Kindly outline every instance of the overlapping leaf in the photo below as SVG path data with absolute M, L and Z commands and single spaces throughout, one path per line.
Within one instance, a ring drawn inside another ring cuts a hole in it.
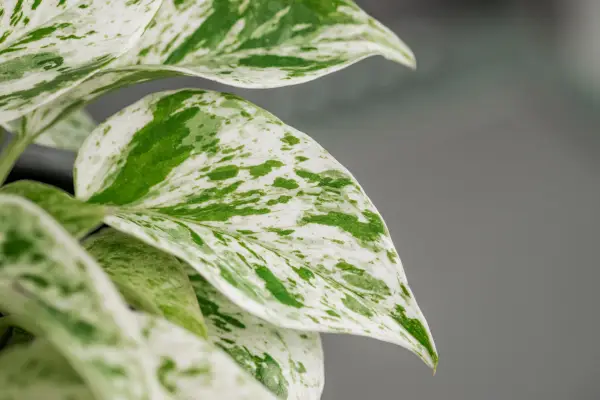
M 410 49 L 391 31 L 365 13 L 350 0 L 224 0 L 164 0 L 158 14 L 136 47 L 106 69 L 68 93 L 27 117 L 34 124 L 27 134 L 37 135 L 74 109 L 110 90 L 144 81 L 178 75 L 198 76 L 235 86 L 254 88 L 267 88 L 302 83 L 338 70 L 369 56 L 381 55 L 389 59 L 413 67 L 415 61 Z
M 70 114 L 58 123 L 42 133 L 35 141 L 36 144 L 67 150 L 77 151 L 87 137 L 97 125 L 91 116 L 84 110 L 79 110 Z
M 255 88 L 276 87 L 299 83 L 314 79 L 372 55 L 382 55 L 390 59 L 414 67 L 414 57 L 409 49 L 389 30 L 365 13 L 351 0 L 252 0 L 215 0 L 193 1 L 165 0 L 151 28 L 144 35 L 138 46 L 119 61 L 119 65 L 162 65 L 190 75 L 196 75 L 236 86 Z
M 71 196 L 65 192 L 52 186 L 33 181 L 29 181 L 23 180 L 0 187 L 0 194 L 11 194 L 26 198 L 41 207 L 56 220 L 72 235 L 78 238 L 82 238 L 87 234 L 101 225 L 106 213 L 103 206 L 91 205 L 82 206 L 81 202 Z
M 179 261 L 174 257 L 158 250 L 134 238 L 112 229 L 106 229 L 86 240 L 83 245 L 105 269 L 131 304 L 150 312 L 161 315 L 173 322 L 193 332 L 206 335 L 201 319 L 200 306 L 207 319 L 209 340 L 226 350 L 233 358 L 280 398 L 292 400 L 314 400 L 320 398 L 324 382 L 323 357 L 319 335 L 315 333 L 304 333 L 278 328 L 249 314 L 233 304 L 213 288 L 193 269 L 189 269 L 190 278 Z
M 109 280 L 71 237 L 46 214 L 31 203 L 19 197 L 0 195 L 0 308 L 11 314 L 11 318 L 20 319 L 25 326 L 34 332 L 40 332 L 59 349 L 88 382 L 95 395 L 102 399 L 121 398 L 126 399 L 163 398 L 164 393 L 155 376 L 155 372 L 147 367 L 150 360 L 143 347 L 139 326 L 129 318 L 129 311 Z
M 231 95 L 193 90 L 186 90 L 149 96 L 113 117 L 95 130 L 82 147 L 76 163 L 76 190 L 78 198 L 92 204 L 103 204 L 110 210 L 107 223 L 187 261 L 221 292 L 240 307 L 269 322 L 287 328 L 366 335 L 405 346 L 433 367 L 437 361 L 437 354 L 426 322 L 411 292 L 388 231 L 378 212 L 351 174 L 313 140 L 250 103 Z
M 239 363 L 280 398 L 291 400 L 320 400 L 324 382 L 323 354 L 319 334 L 278 328 L 253 316 L 234 304 L 216 290 L 194 270 L 190 268 L 190 278 L 195 288 L 202 311 L 206 317 L 209 330 L 209 338 L 220 347 L 224 349 Z
M 242 400 L 259 399 L 271 400 L 275 397 L 221 351 L 186 330 L 159 318 L 142 316 L 138 317 L 129 310 L 106 275 L 72 238 L 43 211 L 26 200 L 12 195 L 0 195 L 0 308 L 21 324 L 43 336 L 58 349 L 83 378 L 96 398 L 107 399 L 229 398 Z
M 72 235 L 78 238 L 81 238 L 101 225 L 102 221 L 106 214 L 104 207 L 97 205 L 84 205 L 78 200 L 61 190 L 52 186 L 33 181 L 22 180 L 0 187 L 0 194 L 11 195 L 16 195 L 27 199 L 35 203 L 42 208 L 56 220 Z
M 137 0 L 133 1 L 111 0 L 98 1 L 88 0 L 9 0 L 3 2 L 0 18 L 0 122 L 10 121 L 66 92 L 129 50 L 136 44 L 161 5 L 162 0 Z
M 160 318 L 142 314 L 130 312 L 130 318 L 138 324 L 141 328 L 145 342 L 153 356 L 153 363 L 147 367 L 156 370 L 158 380 L 169 393 L 164 399 L 170 398 L 190 400 L 217 399 L 246 400 L 276 400 L 274 396 L 239 366 L 223 351 L 183 329 Z M 7 353 L 0 356 L 0 383 L 2 387 L 1 400 L 59 400 L 70 399 L 85 400 L 94 398 L 88 387 L 67 361 L 46 342 L 38 339 L 33 344 L 11 348 Z
M 193 289 L 181 263 L 173 256 L 145 244 L 134 238 L 115 230 L 105 229 L 84 241 L 84 247 L 104 269 L 115 283 L 130 305 L 147 312 L 164 317 L 172 322 L 181 326 L 202 337 L 207 337 L 206 327 Z

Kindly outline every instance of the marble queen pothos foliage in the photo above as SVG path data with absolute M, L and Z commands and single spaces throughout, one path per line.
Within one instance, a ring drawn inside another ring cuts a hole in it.
M 140 82 L 176 75 L 198 76 L 238 87 L 271 88 L 310 81 L 376 54 L 414 68 L 414 56 L 398 37 L 348 0 L 0 0 L 0 124 L 14 136 L 0 157 L 0 184 L 22 151 L 32 142 L 77 151 L 74 197 L 42 182 L 20 181 L 0 188 L 0 400 L 25 399 L 291 399 L 319 400 L 324 384 L 323 356 L 319 332 L 347 333 L 371 337 L 404 346 L 434 369 L 439 359 L 428 325 L 415 300 L 384 221 L 355 178 L 315 141 L 262 109 L 234 95 L 194 89 L 158 93 L 146 97 L 98 125 L 81 109 L 103 93 Z

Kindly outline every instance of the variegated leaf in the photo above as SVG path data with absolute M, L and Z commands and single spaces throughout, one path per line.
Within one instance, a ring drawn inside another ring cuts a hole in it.
M 232 360 L 224 351 L 184 329 L 161 318 L 143 315 L 139 315 L 138 320 L 142 327 L 146 339 L 155 356 L 156 366 L 162 385 L 166 388 L 178 399 L 191 399 L 195 400 L 212 399 L 251 400 L 276 400 L 275 396 Z
M 174 257 L 148 245 L 128 235 L 112 229 L 104 229 L 84 241 L 84 247 L 105 270 L 119 289 L 130 305 L 147 312 L 164 317 L 172 322 L 181 326 L 202 337 L 207 337 L 206 327 L 193 288 L 181 263 Z
M 225 398 L 235 400 L 275 400 L 274 396 L 224 353 L 211 344 L 186 330 L 159 318 L 141 315 L 130 311 L 102 270 L 60 226 L 39 208 L 25 199 L 11 195 L 0 195 L 0 309 L 9 313 L 11 318 L 49 341 L 81 376 L 97 399 L 186 399 Z
M 141 36 L 161 5 L 162 0 L 106 0 L 102 1 L 84 0 L 4 0 L 3 13 L 0 17 L 0 122 L 10 121 L 66 92 L 132 48 Z
M 387 228 L 374 206 L 351 174 L 320 146 L 306 135 L 286 125 L 267 112 L 233 95 L 195 90 L 183 90 L 152 95 L 117 114 L 96 129 L 84 144 L 77 159 L 75 172 L 77 197 L 92 204 L 103 204 L 111 211 L 105 222 L 189 262 L 214 286 L 240 307 L 276 325 L 292 329 L 350 333 L 369 336 L 399 344 L 411 350 L 433 367 L 437 362 L 437 353 L 426 322 L 410 290 Z
M 36 181 L 19 181 L 0 187 L 0 194 L 10 194 L 23 197 L 35 203 L 42 208 L 56 220 L 72 235 L 78 238 L 81 238 L 101 225 L 106 213 L 103 206 L 84 204 L 67 193 L 55 187 L 37 182 Z
M 253 316 L 234 304 L 221 294 L 194 270 L 190 268 L 190 276 L 203 312 L 207 320 L 209 331 L 209 339 L 225 350 L 239 363 L 280 398 L 292 400 L 317 400 L 321 398 L 324 382 L 323 353 L 319 334 L 311 332 L 304 332 L 279 328 Z
M 280 398 L 294 400 L 316 400 L 320 398 L 324 382 L 323 357 L 319 335 L 278 328 L 247 313 L 222 296 L 192 269 L 188 272 L 193 283 L 193 288 L 183 267 L 177 259 L 129 236 L 112 229 L 106 229 L 86 240 L 83 245 L 108 273 L 129 302 L 147 311 L 162 315 L 172 322 L 202 335 L 206 335 L 200 307 L 208 319 L 209 339 L 225 350 L 239 363 Z
M 149 80 L 178 75 L 198 76 L 235 86 L 254 88 L 267 88 L 302 83 L 338 70 L 369 56 L 379 55 L 414 68 L 415 60 L 409 48 L 391 31 L 365 13 L 350 0 L 251 0 L 164 0 L 158 14 L 136 47 L 118 60 L 107 69 L 86 81 L 64 96 L 41 108 L 28 117 L 30 127 L 28 134 L 37 135 L 72 110 L 113 89 Z
M 130 312 L 107 276 L 67 233 L 55 221 L 39 208 L 25 199 L 11 195 L 0 195 L 0 309 L 29 330 L 46 338 L 61 352 L 86 380 L 97 399 L 168 399 L 156 375 L 156 371 L 149 367 L 154 359 L 147 352 L 139 324 L 130 318 Z
M 154 356 L 152 366 L 156 371 L 161 384 L 168 390 L 173 398 L 194 400 L 213 399 L 244 400 L 275 400 L 276 398 L 239 366 L 224 352 L 208 342 L 169 322 L 160 318 L 138 313 L 131 313 L 130 317 L 141 326 L 147 346 Z M 70 399 L 85 400 L 94 398 L 84 382 L 60 354 L 45 342 L 38 339 L 33 344 L 26 346 L 16 346 L 0 356 L 0 382 L 2 389 L 0 393 L 0 400 L 65 400 Z
M 93 119 L 85 110 L 81 109 L 69 115 L 60 121 L 50 129 L 43 132 L 35 141 L 36 144 L 67 150 L 77 151 L 90 133 L 94 130 L 97 125 Z
M 149 29 L 143 36 L 136 48 L 117 62 L 120 66 L 139 65 L 163 65 L 186 74 L 199 76 L 235 86 L 254 88 L 276 87 L 305 82 L 342 68 L 369 56 L 380 55 L 397 62 L 411 66 L 415 65 L 414 57 L 409 48 L 388 29 L 365 13 L 352 0 L 207 0 L 201 1 L 187 0 L 166 0 Z
M 54 143 L 60 140 L 53 134 L 58 132 L 56 127 L 62 125 L 62 121 L 69 118 L 73 113 L 78 112 L 81 107 L 102 95 L 118 88 L 156 79 L 181 75 L 175 71 L 155 70 L 109 70 L 100 71 L 94 75 L 93 79 L 88 79 L 74 88 L 66 95 L 60 96 L 47 104 L 36 109 L 21 118 L 8 122 L 1 123 L 3 127 L 14 134 L 32 141 L 41 136 L 46 136 L 49 131 Z M 71 146 L 74 151 L 81 143 Z M 50 144 L 47 138 L 43 144 Z M 79 135 L 86 135 L 82 131 Z

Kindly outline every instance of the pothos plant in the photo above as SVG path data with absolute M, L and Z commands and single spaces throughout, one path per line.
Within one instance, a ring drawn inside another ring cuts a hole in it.
M 79 151 L 74 168 L 75 197 L 39 182 L 21 181 L 0 188 L 0 333 L 0 399 L 320 399 L 323 386 L 323 355 L 318 332 L 346 333 L 367 336 L 406 347 L 434 369 L 439 359 L 428 326 L 412 294 L 388 231 L 379 213 L 352 175 L 309 136 L 283 123 L 270 113 L 234 95 L 193 89 L 156 93 L 134 103 L 97 127 L 81 108 L 103 93 L 140 82 L 175 75 L 197 76 L 244 88 L 270 88 L 301 83 L 326 75 L 375 54 L 414 68 L 413 53 L 392 32 L 348 0 L 0 0 L 0 122 L 14 135 L 0 159 L 0 182 L 4 181 L 18 156 L 32 142 Z

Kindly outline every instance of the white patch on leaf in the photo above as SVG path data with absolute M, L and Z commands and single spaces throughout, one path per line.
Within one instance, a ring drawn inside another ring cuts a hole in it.
M 182 90 L 151 95 L 133 105 L 99 127 L 86 141 L 76 162 L 76 191 L 80 199 L 107 206 L 113 212 L 104 220 L 110 225 L 187 261 L 215 287 L 241 308 L 276 325 L 292 329 L 350 333 L 368 336 L 402 345 L 418 355 L 432 367 L 437 363 L 437 354 L 426 322 L 408 286 L 405 275 L 386 226 L 371 201 L 350 173 L 310 137 L 286 125 L 267 112 L 235 96 L 197 90 Z M 108 144 L 115 140 L 120 144 L 112 148 Z

